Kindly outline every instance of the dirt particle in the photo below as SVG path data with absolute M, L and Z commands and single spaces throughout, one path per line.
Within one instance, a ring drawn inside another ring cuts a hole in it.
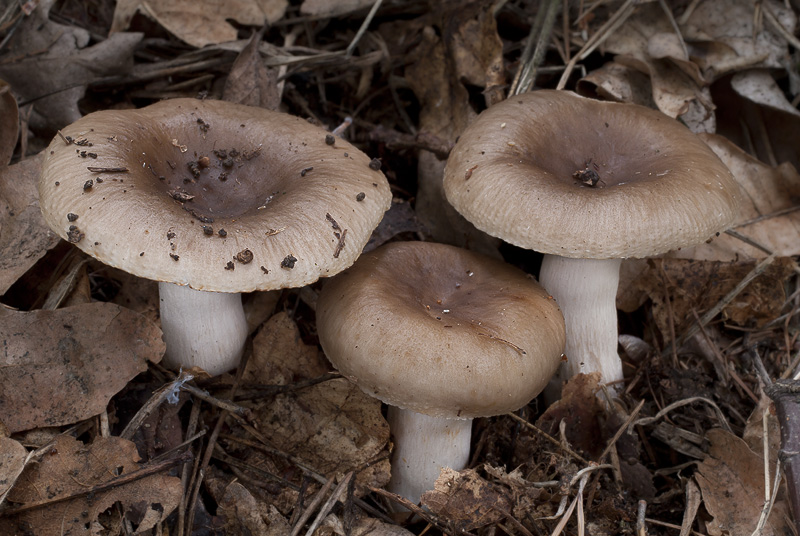
M 141 257 L 144 256 L 145 252 L 140 252 L 139 256 Z
M 208 156 L 204 156 L 199 158 L 197 163 L 201 169 L 204 168 L 208 168 L 210 165 L 210 160 Z
M 254 257 L 253 253 L 249 249 L 245 249 L 236 254 L 235 260 L 243 264 L 247 264 L 251 262 Z
M 361 192 L 357 194 L 356 199 L 359 202 L 363 201 L 365 199 L 366 195 L 364 192 Z
M 81 241 L 85 236 L 85 234 L 79 230 L 77 226 L 71 224 L 68 229 L 67 238 L 70 243 L 77 243 Z
M 221 229 L 218 230 L 218 235 L 223 238 L 224 238 L 227 236 L 227 232 L 226 230 L 221 228 Z
M 179 261 L 180 257 L 180 256 L 176 254 L 170 253 L 169 255 L 175 262 Z
M 168 231 L 166 235 L 167 239 L 170 240 L 174 239 L 176 235 L 175 232 L 171 231 Z
M 327 134 L 325 138 L 325 143 L 328 145 L 334 145 L 336 140 L 335 141 L 335 136 L 331 134 Z
M 381 169 L 381 163 L 380 159 L 376 158 L 374 158 L 370 161 L 369 166 L 369 168 L 373 170 L 377 171 Z
M 204 234 L 208 236 L 214 235 L 213 234 L 213 229 L 212 227 L 207 225 L 203 225 L 202 228 Z
M 281 267 L 284 268 L 289 269 L 293 269 L 296 263 L 297 259 L 297 258 L 290 254 L 289 253 L 281 262 Z
M 306 174 L 314 169 L 313 167 L 309 167 L 302 169 L 300 172 L 301 177 L 304 177 Z
M 76 214 L 72 213 L 68 213 L 67 216 L 67 218 L 69 222 L 73 222 L 77 220 L 79 216 Z
M 92 188 L 94 184 L 94 180 L 90 179 L 84 182 L 83 189 L 84 191 L 88 190 Z
M 235 264 L 231 261 L 229 261 L 226 263 L 225 270 L 234 270 L 235 268 Z
M 269 271 L 265 266 L 261 265 L 260 268 L 264 274 L 269 274 Z

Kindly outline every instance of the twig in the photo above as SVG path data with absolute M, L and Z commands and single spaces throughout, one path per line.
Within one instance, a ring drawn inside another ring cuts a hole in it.
M 214 406 L 251 420 L 253 411 L 248 408 L 237 405 L 232 402 L 214 397 L 205 391 L 187 383 L 183 383 L 180 387 L 181 390 L 185 391 L 198 398 L 205 401 Z
M 686 399 L 680 400 L 668 405 L 658 412 L 655 416 L 642 418 L 630 424 L 631 427 L 638 425 L 642 426 L 653 423 L 661 418 L 674 409 L 696 402 L 703 402 L 709 405 L 714 409 L 721 424 L 725 429 L 726 431 L 731 432 L 730 426 L 727 422 L 723 413 L 716 403 L 709 399 L 701 397 L 691 397 Z
M 587 41 L 581 49 L 568 63 L 557 85 L 556 89 L 560 90 L 564 88 L 577 62 L 583 60 L 610 36 L 617 28 L 623 24 L 634 11 L 637 0 L 626 0 L 601 28 L 596 31 Z
M 310 536 L 316 532 L 316 530 L 334 506 L 339 499 L 339 498 L 347 489 L 354 475 L 354 474 L 351 470 L 338 485 L 326 502 L 323 505 L 315 519 L 309 527 L 305 534 L 306 536 Z M 292 535 L 294 536 L 294 529 Z
M 528 37 L 528 41 L 522 55 L 519 68 L 509 90 L 509 95 L 516 95 L 529 91 L 536 79 L 537 70 L 543 59 L 548 45 L 559 9 L 560 0 L 547 0 L 545 7 L 540 3 L 534 24 Z
M 641 410 L 645 403 L 643 398 L 627 418 L 625 422 L 620 426 L 614 436 L 613 436 L 604 450 L 598 458 L 598 461 L 602 461 L 606 455 L 610 452 L 613 447 L 624 432 L 629 429 L 630 425 Z
M 376 0 L 359 29 L 351 42 L 348 46 L 345 52 L 345 58 L 350 59 L 358 43 L 363 36 L 381 5 L 383 0 Z
M 639 500 L 638 503 L 637 513 L 636 532 L 637 536 L 647 536 L 647 528 L 645 523 L 646 517 L 646 512 L 647 502 L 644 500 Z
M 321 489 L 317 493 L 311 503 L 302 514 L 292 529 L 290 536 L 297 536 L 304 525 L 316 508 L 323 500 L 325 496 L 332 486 L 335 476 L 333 476 L 327 480 Z

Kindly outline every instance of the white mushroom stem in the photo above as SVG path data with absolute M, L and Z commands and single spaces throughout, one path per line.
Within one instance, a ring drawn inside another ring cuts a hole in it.
M 170 283 L 159 282 L 160 309 L 163 337 L 166 344 L 165 366 L 172 368 L 200 367 L 213 376 L 221 374 L 238 366 L 248 334 L 248 329 L 240 294 L 200 291 Z
M 567 360 L 562 366 L 561 379 L 566 380 L 579 373 L 601 372 L 601 384 L 623 380 L 622 364 L 617 351 L 618 331 L 616 300 L 621 259 L 585 259 L 567 258 L 554 255 L 545 255 L 540 273 L 540 284 L 555 298 L 563 313 L 566 327 L 566 340 L 565 353 Z
M 391 465 L 391 479 L 386 489 L 418 504 L 423 493 L 434 488 L 434 483 L 443 467 L 449 467 L 458 471 L 465 467 L 469 459 L 472 419 L 453 419 L 441 417 L 432 417 L 409 410 L 388 406 L 388 420 L 394 443 Z

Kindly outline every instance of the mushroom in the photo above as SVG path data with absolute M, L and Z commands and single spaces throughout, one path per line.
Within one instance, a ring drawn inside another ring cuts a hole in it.
M 556 303 L 529 275 L 498 260 L 452 246 L 418 242 L 396 242 L 365 254 L 349 269 L 325 284 L 317 302 L 317 327 L 322 348 L 330 361 L 347 377 L 368 394 L 389 404 L 388 418 L 395 445 L 389 489 L 417 503 L 423 491 L 431 489 L 443 466 L 461 470 L 469 459 L 471 419 L 504 413 L 524 406 L 542 390 L 559 365 L 565 340 L 563 318 Z
M 159 281 L 162 326 L 167 347 L 166 363 L 170 366 L 199 366 L 214 376 L 238 365 L 248 331 L 241 303 L 241 292 L 299 287 L 344 270 L 354 262 L 390 204 L 391 194 L 385 176 L 370 167 L 370 158 L 345 141 L 337 138 L 332 146 L 326 143 L 327 132 L 295 116 L 214 100 L 173 99 L 138 110 L 108 110 L 90 114 L 62 130 L 47 149 L 39 184 L 40 203 L 45 220 L 59 235 L 98 260 L 141 277 Z
M 463 133 L 448 160 L 444 176 L 444 188 L 448 202 L 478 228 L 511 244 L 545 253 L 539 281 L 556 298 L 564 313 L 567 329 L 565 379 L 580 372 L 600 371 L 603 382 L 618 382 L 624 378 L 617 347 L 617 317 L 615 303 L 621 258 L 651 256 L 705 241 L 734 223 L 738 208 L 738 188 L 729 170 L 703 142 L 681 124 L 659 112 L 641 106 L 590 100 L 565 91 L 542 90 L 513 97 L 483 112 Z

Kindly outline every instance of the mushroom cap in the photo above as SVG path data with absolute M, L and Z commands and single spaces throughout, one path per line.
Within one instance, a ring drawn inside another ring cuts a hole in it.
M 327 131 L 287 114 L 214 100 L 172 99 L 137 110 L 107 110 L 90 114 L 60 131 L 72 144 L 57 136 L 48 147 L 39 184 L 40 204 L 46 221 L 61 236 L 104 263 L 145 278 L 189 286 L 197 290 L 241 292 L 302 286 L 341 271 L 353 263 L 392 201 L 389 186 L 381 171 L 370 169 L 370 158 L 339 137 L 332 146 L 326 143 Z
M 729 170 L 705 143 L 676 121 L 659 112 L 638 105 L 596 101 L 564 91 L 542 90 L 511 97 L 483 112 L 463 133 L 448 159 L 444 177 L 444 188 L 448 201 L 477 228 L 518 246 L 564 257 L 601 259 L 649 256 L 703 242 L 734 223 L 738 212 L 738 186 Z M 582 182 L 596 172 L 599 182 L 593 187 Z
M 554 299 L 528 275 L 510 265 L 482 255 L 448 245 L 417 242 L 395 242 L 364 254 L 352 267 L 324 285 L 317 304 L 317 325 L 321 345 L 330 361 L 366 393 L 394 406 L 437 417 L 466 418 L 495 415 L 523 407 L 543 389 L 559 365 L 565 342 L 564 319 Z

